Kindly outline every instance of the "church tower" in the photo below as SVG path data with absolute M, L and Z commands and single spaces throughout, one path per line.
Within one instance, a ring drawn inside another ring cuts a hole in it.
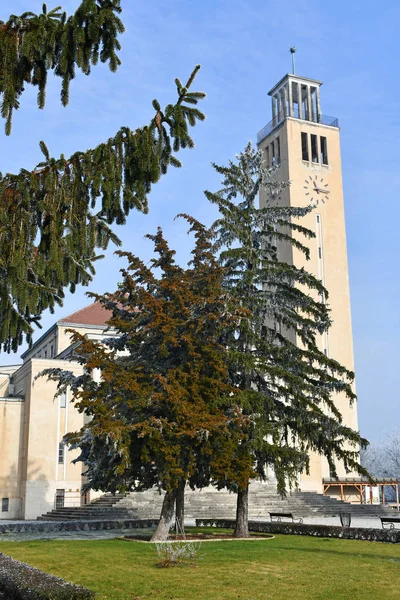
M 350 370 L 354 370 L 350 299 L 340 149 L 340 132 L 338 119 L 326 116 L 321 112 L 320 90 L 322 82 L 288 73 L 269 91 L 272 101 L 272 119 L 258 134 L 258 146 L 263 151 L 266 165 L 277 168 L 272 179 L 282 182 L 290 182 L 290 186 L 280 191 L 278 202 L 285 206 L 298 206 L 317 205 L 313 211 L 301 220 L 301 224 L 315 232 L 316 237 L 308 241 L 311 253 L 309 261 L 297 250 L 287 247 L 281 248 L 281 259 L 314 273 L 323 282 L 329 293 L 328 302 L 333 323 L 328 334 L 319 338 L 320 349 L 330 357 L 336 359 Z M 302 491 L 311 490 L 322 492 L 323 478 L 330 478 L 327 460 L 314 453 L 311 457 L 310 474 L 301 474 L 299 486 Z M 358 430 L 357 403 L 350 405 L 348 399 L 338 395 L 335 400 L 345 423 L 353 429 Z M 339 462 L 337 468 L 339 478 L 348 476 Z M 268 201 L 265 189 L 260 196 L 261 207 Z

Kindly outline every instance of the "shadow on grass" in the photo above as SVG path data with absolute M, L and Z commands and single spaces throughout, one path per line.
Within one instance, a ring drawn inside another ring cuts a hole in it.
M 400 555 L 396 556 L 390 555 L 384 555 L 372 553 L 353 552 L 349 552 L 326 548 L 311 548 L 284 546 L 282 545 L 278 547 L 270 547 L 268 552 L 277 552 L 281 550 L 290 551 L 300 553 L 307 553 L 320 555 L 324 553 L 333 555 L 346 557 L 365 558 L 376 560 L 376 559 L 383 560 L 389 560 L 393 562 L 400 562 Z M 318 541 L 328 543 L 334 541 L 327 538 L 323 538 Z M 363 540 L 351 540 L 362 544 Z M 370 542 L 364 542 L 365 543 L 372 543 Z

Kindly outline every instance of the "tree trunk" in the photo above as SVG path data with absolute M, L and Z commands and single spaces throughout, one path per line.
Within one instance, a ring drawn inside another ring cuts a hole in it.
M 155 531 L 150 541 L 163 541 L 167 540 L 171 523 L 172 523 L 176 497 L 177 491 L 176 489 L 169 492 L 166 492 L 164 498 L 159 522 Z
M 248 484 L 245 489 L 239 489 L 237 497 L 237 502 L 236 523 L 234 533 L 234 537 L 245 538 L 249 537 L 248 522 Z
M 186 481 L 183 479 L 181 479 L 178 486 L 176 498 L 176 512 L 175 521 L 176 533 L 184 533 L 184 497 Z

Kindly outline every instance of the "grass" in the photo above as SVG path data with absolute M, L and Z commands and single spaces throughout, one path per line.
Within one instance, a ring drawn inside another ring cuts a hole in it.
M 158 569 L 155 547 L 149 544 L 131 543 L 122 540 L 56 541 L 0 542 L 0 551 L 39 568 L 96 591 L 98 600 L 266 600 L 360 600 L 383 597 L 387 600 L 400 598 L 400 546 L 370 542 L 277 535 L 276 539 L 267 541 L 223 541 L 203 545 L 201 551 L 202 556 L 197 568 Z

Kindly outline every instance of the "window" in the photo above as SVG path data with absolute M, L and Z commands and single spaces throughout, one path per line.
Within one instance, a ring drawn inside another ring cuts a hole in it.
M 47 356 L 47 350 L 45 350 L 44 353 L 44 357 L 46 360 Z
M 320 259 L 322 259 L 322 251 L 320 246 L 318 249 L 319 260 Z
M 317 163 L 319 162 L 318 157 L 317 137 L 316 135 L 312 134 L 311 135 L 311 150 L 312 162 Z
M 301 134 L 301 155 L 303 160 L 310 160 L 310 158 L 308 154 L 308 134 L 303 132 Z
M 64 453 L 65 447 L 63 442 L 62 441 L 59 445 L 58 454 L 58 462 L 59 464 L 63 464 L 64 462 Z
M 275 143 L 274 140 L 271 144 L 272 163 L 272 167 L 275 167 L 276 165 L 275 147 Z
M 327 145 L 327 141 L 326 137 L 321 136 L 320 140 L 321 150 L 321 163 L 325 165 L 329 165 L 328 160 Z
M 308 113 L 308 101 L 307 86 L 305 85 L 301 85 L 300 88 L 300 100 L 302 111 L 302 118 L 306 120 L 309 120 Z
M 54 347 L 52 344 L 50 347 L 50 357 L 53 358 L 54 356 Z
M 302 155 L 302 159 L 306 161 L 309 161 L 308 141 L 308 134 L 303 132 L 301 134 L 301 141 Z
M 2 512 L 8 512 L 9 510 L 9 498 L 2 498 Z
M 279 135 L 276 139 L 276 146 L 277 150 L 276 157 L 276 165 L 279 166 L 280 166 L 281 162 L 280 149 L 280 140 Z
M 317 97 L 318 91 L 317 93 L 317 88 L 313 87 L 310 88 L 311 92 L 311 114 L 312 118 L 311 120 L 315 122 L 318 122 L 318 106 Z
M 65 490 L 63 489 L 56 489 L 55 502 L 55 509 L 64 508 L 65 496 Z
M 66 392 L 61 392 L 63 393 L 59 396 L 60 402 L 60 408 L 66 408 Z

